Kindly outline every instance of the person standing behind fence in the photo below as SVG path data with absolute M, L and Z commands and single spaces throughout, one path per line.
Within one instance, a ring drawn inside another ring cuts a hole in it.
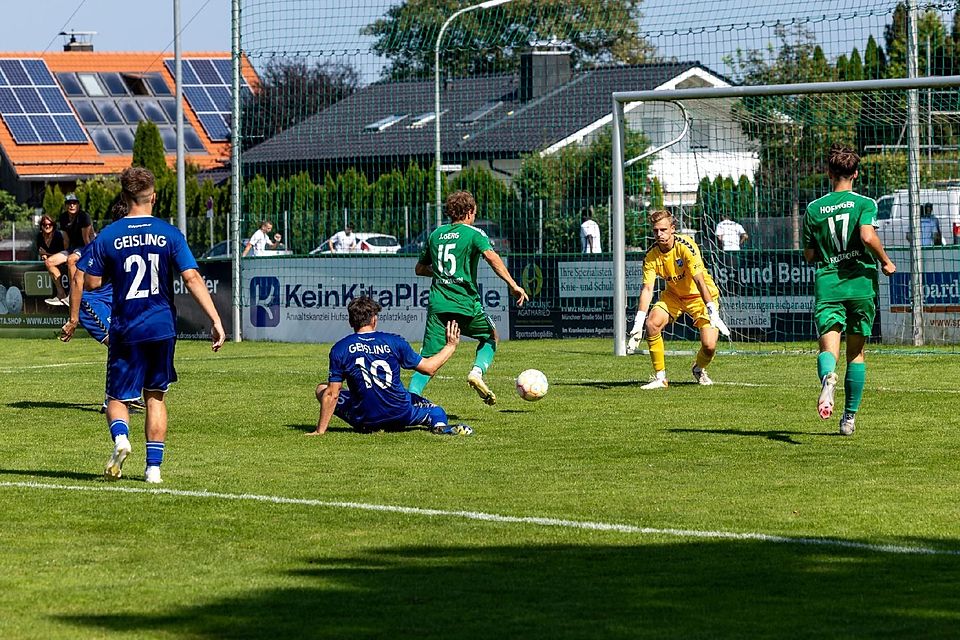
M 853 181 L 858 177 L 859 157 L 852 149 L 835 143 L 828 155 L 828 174 L 833 191 L 807 205 L 803 229 L 804 258 L 810 263 L 816 263 L 814 320 L 819 338 L 817 368 L 821 389 L 818 399 L 818 412 L 822 420 L 828 419 L 833 413 L 835 388 L 838 381 L 836 370 L 842 331 L 846 333 L 845 407 L 839 426 L 840 434 L 848 436 L 854 434 L 856 414 L 860 406 L 866 375 L 864 348 L 866 340 L 871 334 L 876 311 L 875 300 L 879 290 L 877 268 L 878 259 L 884 275 L 891 276 L 897 268 L 887 255 L 874 227 L 877 213 L 877 202 L 853 191 Z
M 589 254 L 601 253 L 601 235 L 598 223 L 593 219 L 594 211 L 592 205 L 583 211 L 580 231 L 581 245 L 582 253 Z
M 722 250 L 727 251 L 741 251 L 741 245 L 747 241 L 749 237 L 744 227 L 737 222 L 732 220 L 729 213 L 723 213 L 722 220 L 715 229 L 715 234 L 721 245 Z
M 357 251 L 359 247 L 359 242 L 356 235 L 353 232 L 353 228 L 350 223 L 346 223 L 343 230 L 336 233 L 328 239 L 328 246 L 330 251 L 334 253 L 353 252 Z
M 270 241 L 269 235 L 273 228 L 272 222 L 268 220 L 262 220 L 259 228 L 251 237 L 242 254 L 245 257 L 248 253 L 252 252 L 252 257 L 256 257 L 264 254 L 267 249 L 275 249 L 280 243 L 282 238 L 281 234 L 277 233 L 273 235 L 273 242 Z
M 85 289 L 100 288 L 105 275 L 112 280 L 114 288 L 105 391 L 108 397 L 107 418 L 115 447 L 104 472 L 108 480 L 120 479 L 123 462 L 132 450 L 129 440 L 129 412 L 125 403 L 139 398 L 142 392 L 146 402 L 145 430 L 146 442 L 146 483 L 161 483 L 160 466 L 164 457 L 167 426 L 166 391 L 177 379 L 174 363 L 176 336 L 174 296 L 174 277 L 179 273 L 185 286 L 212 323 L 212 349 L 218 351 L 226 339 L 220 318 L 184 237 L 176 227 L 152 216 L 156 198 L 154 175 L 149 170 L 131 166 L 121 176 L 122 195 L 129 208 L 128 216 L 109 225 L 97 239 L 85 267 Z
M 65 304 L 63 301 L 68 295 L 61 282 L 61 273 L 58 264 L 62 264 L 68 255 L 67 249 L 69 242 L 67 235 L 64 231 L 56 229 L 55 221 L 48 215 L 42 215 L 40 222 L 40 230 L 36 238 L 36 247 L 39 256 L 51 277 L 51 281 L 55 289 L 55 297 L 46 299 L 46 303 L 55 306 L 61 306 Z M 62 259 L 54 265 L 54 255 Z

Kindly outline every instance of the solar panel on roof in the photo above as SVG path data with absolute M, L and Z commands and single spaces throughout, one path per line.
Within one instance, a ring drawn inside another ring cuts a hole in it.
M 192 127 L 184 127 L 184 143 L 187 150 L 192 151 L 206 151 L 203 143 L 198 135 Z
M 40 138 L 41 142 L 59 143 L 63 141 L 63 137 L 55 123 L 52 116 L 40 115 L 32 115 L 27 117 L 29 118 Z
M 120 149 L 125 152 L 132 152 L 134 144 L 135 135 L 131 129 L 127 128 L 115 128 L 113 132 L 114 137 Z
M 85 94 L 82 86 L 74 73 L 58 73 L 57 77 L 64 91 L 67 96 L 84 96 Z
M 154 95 L 163 96 L 168 96 L 172 94 L 171 90 L 160 73 L 155 72 L 146 75 L 144 79 L 147 84 L 150 88 Z
M 125 82 L 119 73 L 101 73 L 100 77 L 103 83 L 107 88 L 108 92 L 113 96 L 125 96 L 129 95 L 129 92 Z
M 86 143 L 88 139 L 83 129 L 77 121 L 75 117 L 63 115 L 52 116 L 63 134 L 65 142 L 74 143 Z
M 94 103 L 102 119 L 105 124 L 123 124 L 123 119 L 121 113 L 115 104 L 111 101 L 99 101 Z
M 232 60 L 228 58 L 191 58 L 183 60 L 183 89 L 185 97 L 197 116 L 210 139 L 216 141 L 228 141 L 230 136 L 229 118 L 232 108 Z M 242 90 L 246 96 L 252 92 L 241 75 Z M 170 73 L 174 73 L 174 60 L 166 59 L 165 64 Z
M 105 153 L 112 153 L 118 151 L 117 145 L 108 129 L 100 127 L 90 127 L 90 133 L 95 145 L 100 152 Z
M 66 142 L 86 143 L 87 139 L 80 124 L 45 62 L 40 59 L 8 59 L 0 59 L 0 73 L 4 80 L 4 86 L 0 90 L 0 114 L 18 144 L 48 143 L 55 144 Z
M 6 87 L 0 87 L 0 113 L 5 114 L 3 115 L 21 113 L 24 111 L 16 98 L 13 89 Z
M 19 143 L 33 143 L 40 142 L 39 137 L 27 117 L 18 115 L 12 115 L 3 117 L 6 123 L 15 139 Z
M 118 106 L 126 122 L 130 124 L 136 124 L 143 120 L 144 118 L 137 104 L 134 100 L 127 99 L 118 101 Z
M 16 59 L 2 59 L 0 62 L 0 68 L 6 77 L 10 85 L 15 86 L 30 86 L 34 84 L 30 79 L 23 67 L 20 60 Z
M 15 87 L 14 92 L 23 108 L 24 112 L 29 113 L 47 113 L 46 107 L 40 98 L 38 91 L 32 87 Z
M 26 59 L 22 61 L 23 66 L 34 85 L 41 86 L 46 86 L 55 85 L 53 78 L 44 61 L 37 59 Z
M 85 100 L 75 100 L 73 103 L 77 113 L 84 124 L 99 124 L 101 121 L 99 114 L 92 102 Z
M 165 114 L 158 102 L 150 100 L 141 102 L 144 113 L 149 120 L 156 123 L 164 123 L 168 122 Z

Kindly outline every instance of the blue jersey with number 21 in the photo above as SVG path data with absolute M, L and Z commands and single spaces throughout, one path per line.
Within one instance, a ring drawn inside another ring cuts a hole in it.
M 345 382 L 350 390 L 355 415 L 360 423 L 370 426 L 391 422 L 408 417 L 411 404 L 410 394 L 404 387 L 400 378 L 401 369 L 414 369 L 423 358 L 416 353 L 405 339 L 398 335 L 375 331 L 349 335 L 336 343 L 329 354 L 330 363 L 329 382 Z
M 111 279 L 113 286 L 112 315 L 110 330 L 111 345 L 118 340 L 128 344 L 172 338 L 176 335 L 173 277 L 189 269 L 197 269 L 197 264 L 182 233 L 177 228 L 162 220 L 151 216 L 126 217 L 107 226 L 96 238 L 90 257 L 80 266 L 86 273 Z

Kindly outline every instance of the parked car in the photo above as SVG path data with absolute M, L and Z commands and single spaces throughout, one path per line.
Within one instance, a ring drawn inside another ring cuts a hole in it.
M 228 259 L 231 257 L 229 251 L 229 243 L 225 240 L 215 244 L 209 249 L 199 256 L 198 259 Z M 293 255 L 293 251 L 285 249 L 278 249 L 276 250 L 265 250 L 259 255 L 264 256 L 268 256 Z M 241 253 L 248 243 L 246 239 L 240 249 Z
M 395 236 L 388 234 L 357 232 L 353 234 L 357 237 L 358 247 L 355 251 L 339 252 L 340 253 L 397 254 L 401 247 L 398 240 Z M 331 253 L 328 240 L 309 252 L 309 255 L 327 254 Z
M 484 231 L 490 240 L 493 248 L 498 254 L 502 255 L 509 254 L 512 249 L 511 241 L 502 232 L 498 224 L 488 220 L 476 220 L 472 226 Z M 398 253 L 408 255 L 420 255 L 427 240 L 433 229 L 432 228 L 422 232 L 415 238 L 401 247 Z

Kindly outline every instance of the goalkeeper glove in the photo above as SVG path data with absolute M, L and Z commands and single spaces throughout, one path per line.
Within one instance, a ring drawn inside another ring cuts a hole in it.
M 630 337 L 627 346 L 627 354 L 631 355 L 636 352 L 642 338 L 645 320 L 646 316 L 646 312 L 642 311 L 638 311 L 635 317 L 634 325 L 630 332 Z
M 730 330 L 720 317 L 718 309 L 715 302 L 710 302 L 706 304 L 706 309 L 708 313 L 710 321 L 710 325 L 718 329 L 721 334 L 728 337 L 730 336 Z

